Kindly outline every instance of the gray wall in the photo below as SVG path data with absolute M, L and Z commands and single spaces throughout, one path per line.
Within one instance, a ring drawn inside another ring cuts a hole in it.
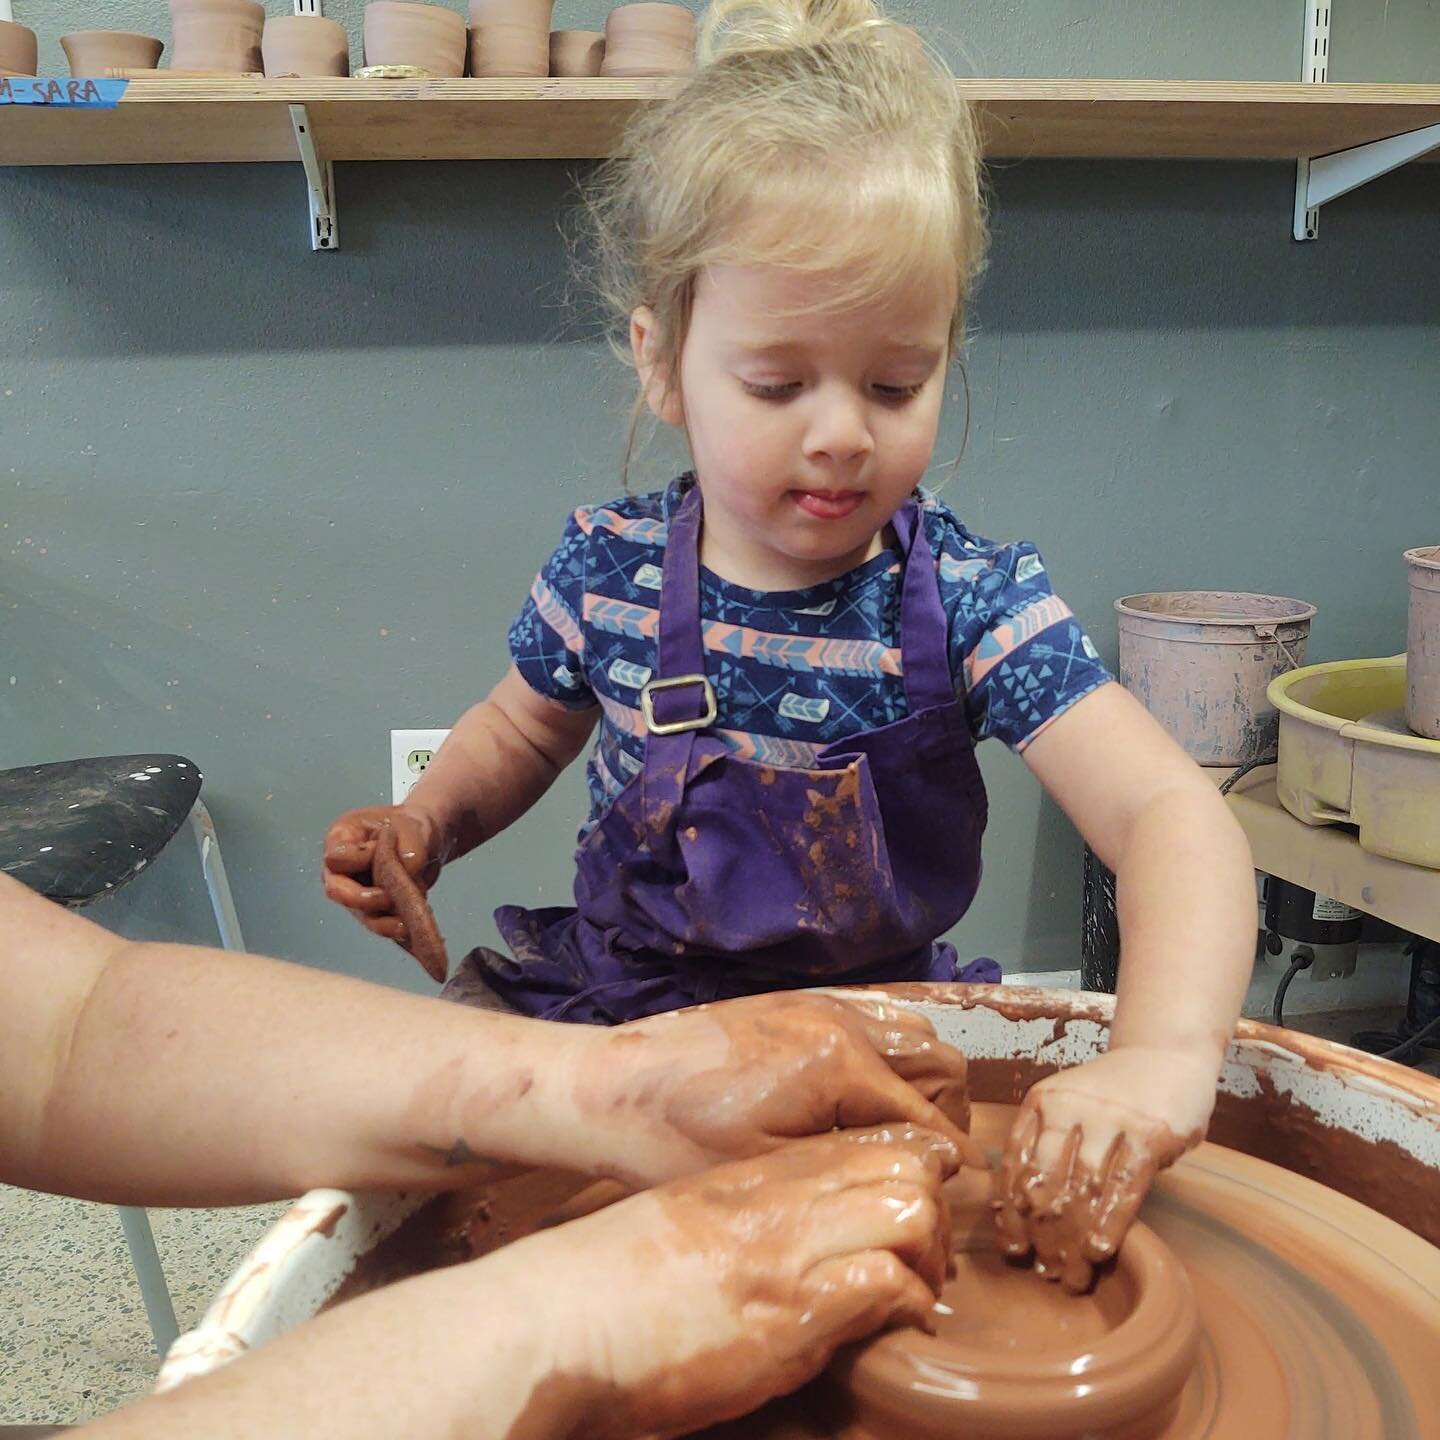
M 311 255 L 297 166 L 0 171 L 0 765 L 127 750 L 179 750 L 202 764 L 250 947 L 409 984 L 414 967 L 322 902 L 316 864 L 321 833 L 340 809 L 388 799 L 388 728 L 447 724 L 503 671 L 505 627 L 571 506 L 613 492 L 628 391 L 604 349 L 565 321 L 558 222 L 569 187 L 566 165 L 341 165 L 342 252 Z M 1413 167 L 1327 209 L 1317 245 L 1290 242 L 1293 166 L 1033 163 L 996 174 L 994 261 L 974 311 L 971 445 L 946 498 L 983 534 L 1038 539 L 1066 596 L 1113 655 L 1112 598 L 1132 590 L 1196 586 L 1268 589 L 1318 603 L 1312 657 L 1376 654 L 1403 647 L 1402 547 L 1440 538 L 1440 167 Z M 1004 3 L 980 14 L 931 0 L 903 13 L 964 32 L 972 62 L 987 72 L 1289 78 L 1298 69 L 1299 5 L 1235 0 L 1200 11 L 1167 3 Z M 1013 759 L 986 754 L 994 811 L 983 894 L 957 936 L 963 950 L 1034 968 L 1077 964 L 1078 845 Z M 581 789 L 576 772 L 515 830 L 447 876 L 436 899 L 453 951 L 493 936 L 487 912 L 501 900 L 564 900 Z M 1440 7 L 1435 0 L 1338 0 L 1335 78 L 1437 79 Z M 162 936 L 202 933 L 190 854 L 180 850 L 96 918 Z M 160 5 L 111 2 L 84 20 L 166 32 Z M 70 22 L 54 0 L 20 6 L 48 46 Z M 939 453 L 958 449 L 964 419 L 958 377 Z M 558 23 L 595 22 L 601 5 L 560 0 Z M 664 479 L 671 459 L 655 453 L 647 478 Z

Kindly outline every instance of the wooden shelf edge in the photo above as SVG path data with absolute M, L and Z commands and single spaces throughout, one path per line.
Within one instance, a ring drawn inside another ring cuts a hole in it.
M 590 159 L 611 154 L 633 110 L 673 92 L 677 80 L 445 79 L 415 81 L 202 79 L 168 78 L 161 73 L 133 79 L 114 110 L 73 110 L 18 106 L 0 108 L 0 165 L 174 163 L 295 160 L 288 106 L 305 105 L 319 154 L 329 160 Z M 1440 123 L 1440 86 L 1122 80 L 982 79 L 956 82 L 976 106 L 987 155 L 992 159 L 1053 158 L 1124 159 L 1292 159 L 1321 155 Z
M 1276 793 L 1275 766 L 1263 767 L 1242 778 L 1226 799 L 1249 839 L 1256 868 L 1335 899 L 1412 932 L 1440 942 L 1440 872 L 1380 856 L 1362 849 L 1353 831 L 1340 826 L 1309 826 L 1284 810 Z M 1224 779 L 1228 771 L 1216 771 L 1217 781 Z

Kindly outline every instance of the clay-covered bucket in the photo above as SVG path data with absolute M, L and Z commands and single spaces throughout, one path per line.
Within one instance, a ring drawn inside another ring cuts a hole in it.
M 1409 728 L 1422 737 L 1440 740 L 1440 546 L 1414 548 L 1405 553 L 1409 582 L 1406 719 Z
M 1211 1139 L 1309 1176 L 1366 1204 L 1434 1243 L 1440 1243 L 1440 1081 L 1343 1046 L 1241 1020 L 1222 1071 Z M 222 1290 L 198 1327 L 174 1342 L 160 1373 L 161 1390 L 217 1367 L 314 1316 L 346 1286 L 358 1264 L 397 1232 L 423 1229 L 421 1210 L 446 1204 L 446 1197 L 377 1195 L 316 1191 L 301 1199 L 270 1231 Z M 872 989 L 911 1006 L 933 1023 L 940 1037 L 968 1054 L 972 1095 L 978 1100 L 1014 1104 L 1038 1078 L 1093 1058 L 1105 1048 L 1113 997 L 1011 986 L 905 985 Z M 379 1267 L 385 1278 L 397 1278 L 425 1247 L 405 1245 L 406 1261 Z M 500 1196 L 489 1222 L 513 1238 L 517 1232 Z M 588 1182 L 569 1179 L 548 1200 L 556 1206 Z
M 1252 760 L 1274 760 L 1278 744 L 1278 715 L 1265 694 L 1272 680 L 1304 663 L 1311 622 L 1317 607 L 1297 599 L 1242 592 L 1184 591 L 1137 594 L 1117 600 L 1120 682 L 1137 697 L 1191 757 L 1204 766 L 1236 766 Z

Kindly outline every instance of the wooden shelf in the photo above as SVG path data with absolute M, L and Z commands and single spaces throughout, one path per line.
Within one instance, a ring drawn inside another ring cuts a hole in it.
M 133 80 L 114 110 L 0 106 L 0 165 L 37 165 L 296 161 L 297 151 L 288 106 L 304 104 L 321 160 L 562 159 L 600 157 L 610 153 L 634 108 L 671 92 L 670 80 L 479 80 L 369 81 L 349 79 L 288 81 L 168 79 L 162 74 Z M 1440 123 L 1440 86 L 1057 80 L 977 80 L 957 82 L 979 110 L 988 155 L 998 158 L 1046 157 L 1291 159 L 1328 153 Z
M 1250 841 L 1257 869 L 1328 896 L 1412 932 L 1440 942 L 1440 871 L 1381 857 L 1362 849 L 1353 830 L 1338 826 L 1308 826 L 1285 811 L 1276 795 L 1275 766 L 1259 768 L 1241 779 L 1226 798 Z M 1220 782 L 1229 771 L 1222 769 L 1212 772 Z

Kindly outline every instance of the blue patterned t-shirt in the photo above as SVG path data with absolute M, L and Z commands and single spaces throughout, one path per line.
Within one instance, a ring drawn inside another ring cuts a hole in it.
M 787 767 L 810 767 L 819 750 L 847 736 L 896 722 L 907 714 L 900 649 L 901 553 L 891 547 L 845 575 L 801 590 L 761 592 L 733 585 L 701 567 L 700 602 L 707 669 L 719 710 L 713 733 L 745 758 Z M 583 835 L 642 766 L 645 731 L 639 693 L 655 671 L 661 578 L 668 518 L 685 491 L 680 480 L 664 491 L 579 508 L 540 574 L 508 637 L 516 665 L 531 688 L 573 710 L 601 706 L 603 723 L 587 770 L 591 807 Z M 1067 708 L 1111 678 L 1072 612 L 1051 590 L 1043 561 L 1030 543 L 1001 545 L 974 536 L 932 493 L 920 492 L 926 535 L 938 560 L 940 596 L 949 622 L 950 667 L 957 694 L 964 696 L 975 738 L 997 736 L 1018 753 Z

